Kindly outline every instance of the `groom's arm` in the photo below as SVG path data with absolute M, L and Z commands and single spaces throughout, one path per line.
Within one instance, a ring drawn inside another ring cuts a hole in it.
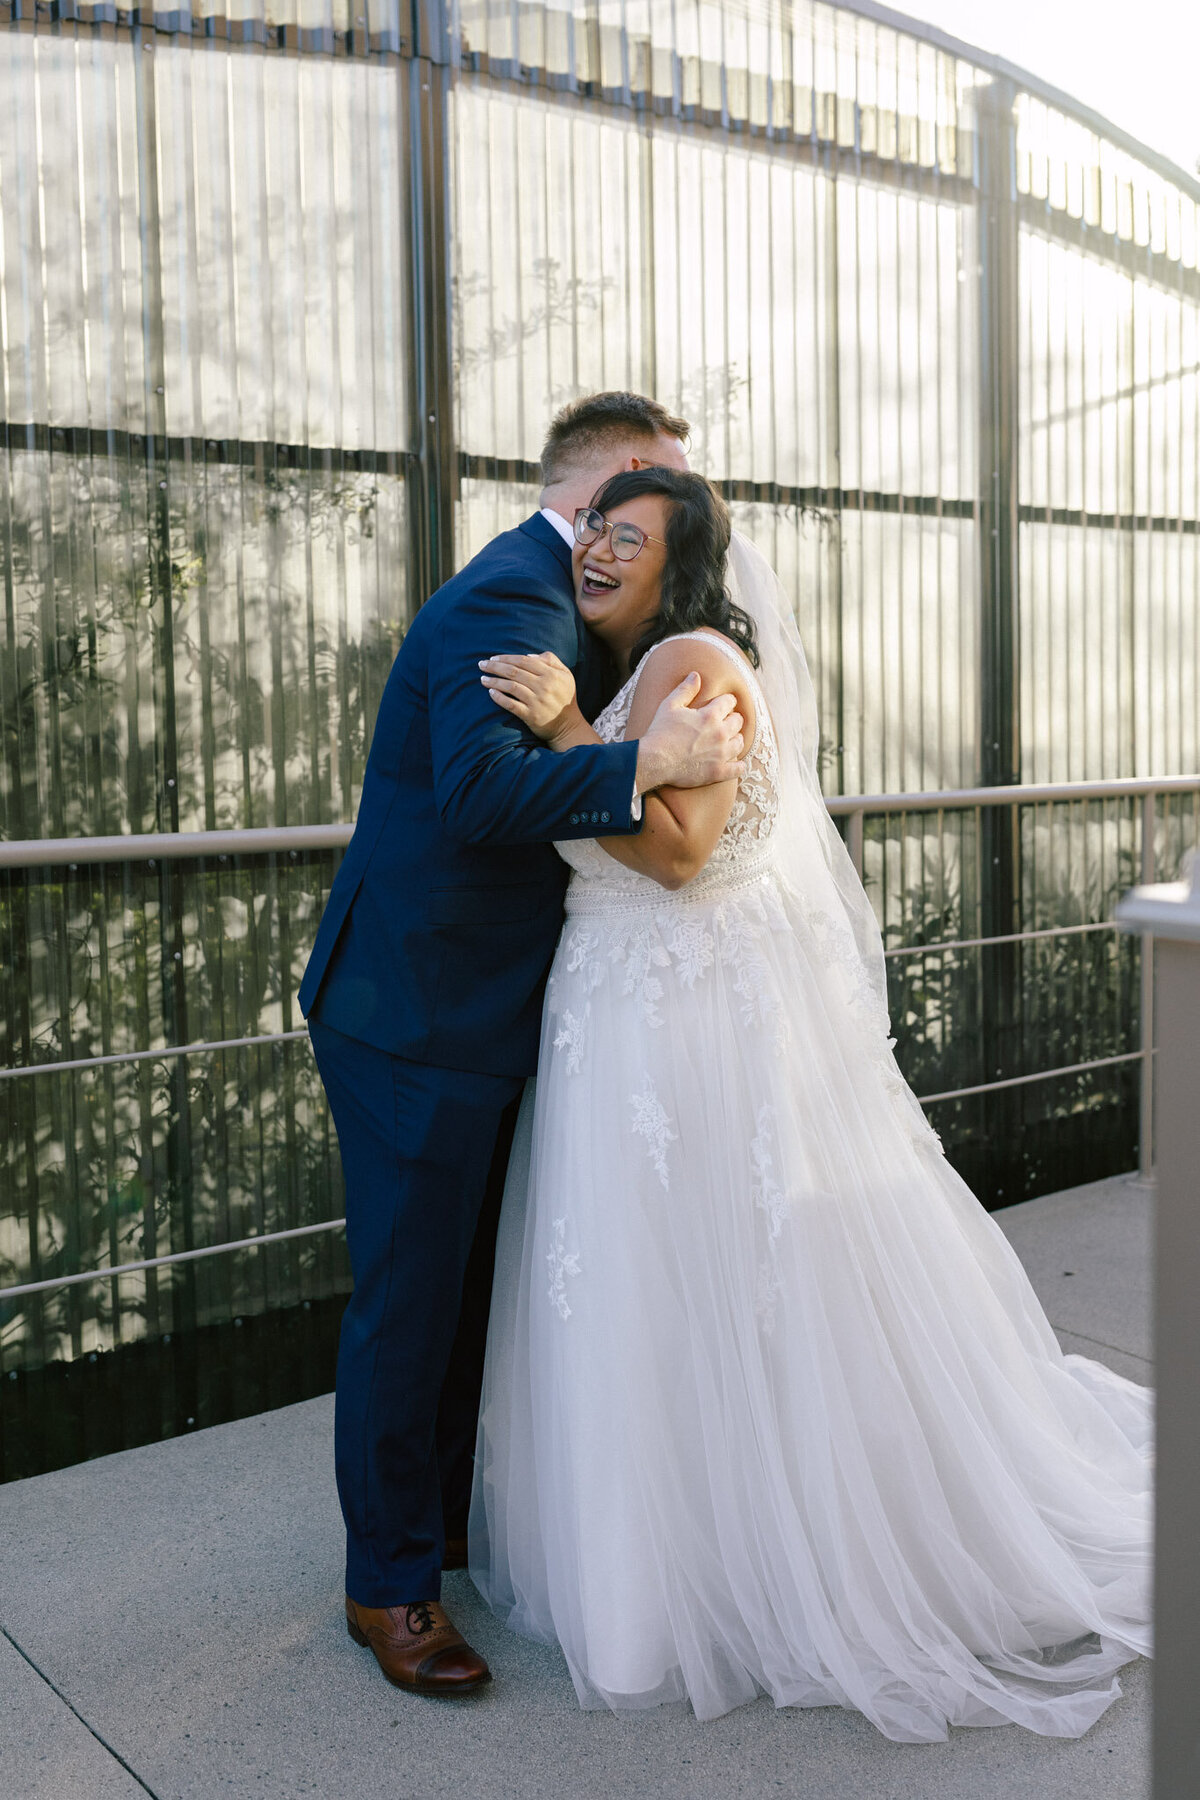
M 635 742 L 583 747 L 558 755 L 492 702 L 480 681 L 479 661 L 502 650 L 533 653 L 551 649 L 570 667 L 578 656 L 574 625 L 560 598 L 530 582 L 521 586 L 498 579 L 458 597 L 446 612 L 430 654 L 428 703 L 435 801 L 445 828 L 462 843 L 505 845 L 637 833 L 642 820 L 633 816 L 639 744 Z

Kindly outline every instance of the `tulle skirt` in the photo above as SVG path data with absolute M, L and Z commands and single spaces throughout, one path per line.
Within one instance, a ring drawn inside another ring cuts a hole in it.
M 1079 1736 L 1121 1692 L 1113 1672 L 1150 1648 L 1152 1392 L 1060 1348 L 1013 1249 L 948 1163 L 879 1032 L 864 1026 L 843 989 L 821 924 L 769 874 L 736 893 L 688 906 L 686 891 L 636 915 L 570 914 L 547 991 L 539 1080 L 526 1091 L 499 1235 L 470 1535 L 472 1576 L 491 1605 L 517 1632 L 561 1645 L 582 1704 L 625 1710 L 686 1698 L 704 1720 L 766 1693 L 779 1705 L 855 1707 L 892 1740 L 937 1741 L 953 1726 L 1015 1722 L 1043 1735 Z

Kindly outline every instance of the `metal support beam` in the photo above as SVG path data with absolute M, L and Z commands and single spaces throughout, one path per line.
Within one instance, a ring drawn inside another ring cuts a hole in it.
M 979 237 L 980 509 L 980 719 L 979 780 L 986 786 L 1004 786 L 1020 780 L 1018 634 L 1018 285 L 1019 217 L 1017 208 L 1015 91 L 1011 81 L 999 77 L 980 93 L 979 138 L 980 173 Z M 981 958 L 981 1020 L 985 1080 L 990 1083 L 1010 1076 L 1020 1062 L 1020 946 L 1001 942 L 984 951 Z M 1019 818 L 1015 809 L 984 809 L 980 815 L 980 936 L 1002 938 L 1019 931 Z M 1017 1100 L 1008 1093 L 988 1103 L 987 1128 L 991 1137 L 1009 1141 L 1015 1133 Z M 985 1197 L 990 1205 L 1009 1197 L 999 1189 Z
M 1154 1021 L 1154 938 L 1152 932 L 1142 934 L 1140 949 L 1139 1033 L 1141 1062 L 1139 1100 L 1139 1176 L 1148 1183 L 1154 1173 L 1154 1127 L 1155 1030 Z M 1156 796 L 1150 792 L 1142 797 L 1141 812 L 1140 882 L 1145 886 L 1153 884 L 1156 876 Z
M 410 603 L 415 610 L 455 571 L 455 511 L 459 474 L 454 439 L 451 333 L 450 153 L 449 143 L 451 70 L 443 63 L 421 56 L 397 68 L 397 79 L 408 84 L 411 173 L 410 196 L 410 367 L 412 371 L 412 440 L 418 450 L 417 460 L 409 466 Z

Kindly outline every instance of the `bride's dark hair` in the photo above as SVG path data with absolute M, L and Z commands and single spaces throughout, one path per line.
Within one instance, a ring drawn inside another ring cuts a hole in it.
M 733 641 L 757 668 L 759 659 L 753 623 L 745 611 L 733 604 L 725 587 L 725 566 L 732 528 L 727 506 L 708 481 L 700 475 L 659 466 L 621 472 L 609 479 L 595 495 L 591 504 L 602 513 L 642 495 L 659 494 L 670 503 L 659 611 L 630 650 L 630 667 L 634 669 L 649 649 L 664 638 L 704 627 L 714 628 Z

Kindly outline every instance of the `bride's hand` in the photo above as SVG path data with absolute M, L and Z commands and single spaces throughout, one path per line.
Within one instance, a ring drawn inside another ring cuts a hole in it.
M 551 743 L 585 723 L 577 705 L 575 682 L 571 672 L 553 652 L 533 654 L 509 654 L 496 656 L 480 662 L 481 680 L 496 703 L 522 720 L 535 735 Z

